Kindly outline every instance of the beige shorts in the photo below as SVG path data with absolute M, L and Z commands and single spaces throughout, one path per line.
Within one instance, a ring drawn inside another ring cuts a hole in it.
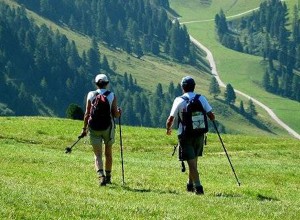
M 105 145 L 112 145 L 115 141 L 115 127 L 113 123 L 107 130 L 99 131 L 94 131 L 96 130 L 89 129 L 89 134 L 90 142 L 92 146 L 102 146 L 102 142 L 104 142 Z

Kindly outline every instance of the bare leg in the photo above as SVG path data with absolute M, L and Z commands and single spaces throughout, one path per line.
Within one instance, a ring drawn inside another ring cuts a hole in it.
M 111 178 L 112 162 L 112 145 L 105 145 L 105 169 L 106 179 L 106 183 L 110 184 L 111 182 Z
M 200 182 L 199 173 L 197 167 L 197 156 L 195 159 L 189 160 L 187 161 L 189 166 L 189 177 L 193 182 L 195 186 L 195 192 L 197 195 L 201 195 L 204 194 L 203 188 Z
M 199 185 L 200 180 L 199 179 L 199 174 L 197 168 L 197 158 L 190 160 L 187 161 L 189 169 L 189 179 L 193 181 L 195 185 Z
M 95 162 L 95 167 L 96 171 L 103 170 L 103 166 L 102 153 L 102 145 L 98 146 L 100 145 L 93 145 L 93 149 Z
M 112 170 L 112 145 L 105 145 L 105 170 L 110 171 Z

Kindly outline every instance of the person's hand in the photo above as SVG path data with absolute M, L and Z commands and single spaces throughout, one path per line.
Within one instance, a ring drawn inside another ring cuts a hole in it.
M 120 115 L 122 114 L 122 110 L 119 106 L 118 109 L 117 109 Z
M 87 128 L 83 128 L 81 133 L 78 138 L 82 138 L 86 136 L 87 134 Z
M 172 129 L 167 129 L 166 133 L 167 135 L 171 135 L 172 133 Z
M 215 116 L 213 112 L 208 112 L 207 115 L 211 121 L 214 121 L 215 120 Z

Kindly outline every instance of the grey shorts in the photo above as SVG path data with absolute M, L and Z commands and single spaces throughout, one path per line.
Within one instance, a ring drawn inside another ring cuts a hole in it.
M 92 146 L 102 146 L 102 142 L 104 142 L 105 145 L 112 145 L 115 141 L 115 127 L 113 123 L 107 130 L 99 131 L 94 131 L 96 130 L 89 129 L 89 134 L 90 142 Z
M 179 152 L 179 159 L 182 160 L 190 160 L 194 159 L 199 156 L 202 156 L 203 154 L 204 140 L 205 135 L 203 133 L 202 135 L 195 137 L 189 137 L 183 138 L 179 136 L 179 145 L 180 143 Z

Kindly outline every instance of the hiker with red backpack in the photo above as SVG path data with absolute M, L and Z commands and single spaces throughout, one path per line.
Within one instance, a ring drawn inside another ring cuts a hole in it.
M 115 140 L 115 127 L 114 118 L 117 118 L 121 116 L 121 109 L 117 105 L 117 99 L 113 92 L 109 91 L 107 87 L 109 83 L 108 77 L 104 74 L 98 74 L 95 78 L 95 83 L 97 87 L 97 90 L 89 92 L 87 96 L 86 107 L 84 118 L 84 123 L 82 131 L 80 136 L 85 136 L 89 133 L 90 142 L 93 148 L 94 155 L 95 161 L 95 167 L 99 178 L 99 182 L 100 186 L 104 186 L 111 183 L 112 159 L 112 146 Z M 105 166 L 103 165 L 102 152 L 103 152 L 102 145 L 103 141 L 105 145 Z
M 183 161 L 187 161 L 189 170 L 189 176 L 186 188 L 188 192 L 193 192 L 198 195 L 204 194 L 203 186 L 201 184 L 197 167 L 198 157 L 202 156 L 205 139 L 205 134 L 208 130 L 207 116 L 212 122 L 215 118 L 212 108 L 204 96 L 194 93 L 195 86 L 195 82 L 193 78 L 189 76 L 187 76 L 181 79 L 181 87 L 183 91 L 183 95 L 175 98 L 170 114 L 166 122 L 167 135 L 171 135 L 173 123 L 175 119 L 178 119 L 178 130 L 179 160 Z

